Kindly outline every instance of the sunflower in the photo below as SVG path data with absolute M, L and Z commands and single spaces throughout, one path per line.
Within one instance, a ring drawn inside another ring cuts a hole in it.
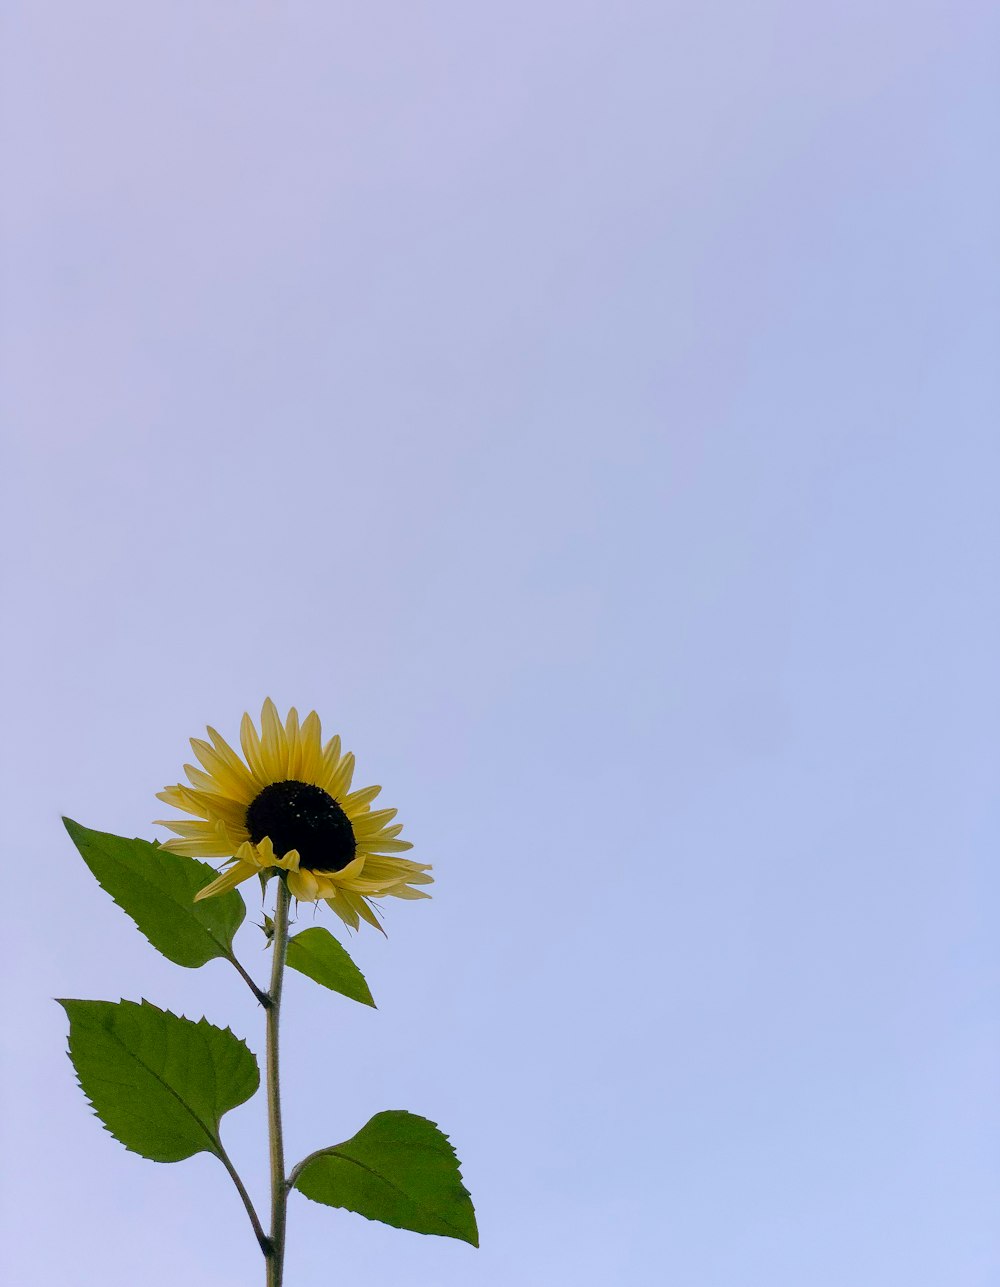
M 301 723 L 293 707 L 283 726 L 274 703 L 268 698 L 262 708 L 260 735 L 249 715 L 243 715 L 240 739 L 245 760 L 212 728 L 207 729 L 211 742 L 192 738 L 191 745 L 202 768 L 183 766 L 191 785 L 175 784 L 156 797 L 195 818 L 159 822 L 177 834 L 162 846 L 171 852 L 192 857 L 226 857 L 229 861 L 221 875 L 198 893 L 197 900 L 224 893 L 254 876 L 276 868 L 285 871 L 289 892 L 301 902 L 323 900 L 350 928 L 358 929 L 361 919 L 381 930 L 370 900 L 389 895 L 409 900 L 430 896 L 416 886 L 432 883 L 429 867 L 398 856 L 413 845 L 398 838 L 403 826 L 393 823 L 397 810 L 370 808 L 382 788 L 375 785 L 352 791 L 354 754 L 342 752 L 339 735 L 323 744 L 319 717 L 312 711 Z

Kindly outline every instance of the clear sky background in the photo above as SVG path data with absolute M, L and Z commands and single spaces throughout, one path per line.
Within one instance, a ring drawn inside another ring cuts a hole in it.
M 994 1287 L 1000 1280 L 1000 944 L 996 863 L 1000 619 L 998 9 L 993 3 L 772 0 L 421 2 L 6 3 L 2 6 L 4 325 L 5 728 L 4 1257 L 11 1284 L 238 1287 L 264 1280 L 260 1256 L 236 1194 L 213 1158 L 160 1167 L 130 1155 L 101 1130 L 73 1081 L 57 997 L 138 998 L 228 1024 L 262 1050 L 261 1014 L 223 962 L 186 972 L 160 959 L 96 885 L 62 831 L 58 816 L 145 837 L 206 722 L 230 735 L 264 697 L 318 711 L 357 753 L 361 778 L 380 782 L 438 879 L 432 903 L 388 905 L 388 942 L 367 931 L 350 944 L 381 1006 L 375 1013 L 289 978 L 284 1071 L 289 1158 L 350 1135 L 376 1110 L 401 1107 L 432 1117 L 454 1137 L 479 1213 L 483 1249 L 389 1229 L 297 1199 L 290 1213 L 288 1287 L 395 1283 L 435 1287 Z M 260 1198 L 266 1189 L 261 1097 L 227 1118 L 224 1136 Z M 261 976 L 266 967 L 253 904 L 242 952 Z

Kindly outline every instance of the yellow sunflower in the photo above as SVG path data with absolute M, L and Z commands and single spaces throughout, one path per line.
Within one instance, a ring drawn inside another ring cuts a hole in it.
M 193 738 L 190 743 L 202 767 L 183 766 L 191 784 L 167 787 L 157 798 L 197 819 L 159 822 L 177 834 L 162 846 L 173 853 L 194 857 L 225 857 L 231 861 L 221 875 L 198 893 L 197 900 L 221 894 L 267 869 L 284 869 L 290 893 L 300 901 L 324 900 L 349 927 L 357 929 L 361 918 L 381 930 L 370 901 L 390 895 L 408 900 L 430 896 L 415 886 L 433 883 L 429 867 L 398 856 L 413 845 L 398 838 L 403 826 L 394 823 L 396 809 L 370 809 L 381 788 L 373 786 L 351 791 L 355 755 L 342 752 L 339 735 L 323 744 L 319 717 L 312 711 L 301 723 L 293 707 L 283 726 L 274 703 L 268 698 L 262 708 L 260 735 L 249 715 L 242 716 L 241 743 L 245 760 L 211 727 L 207 730 L 212 743 Z

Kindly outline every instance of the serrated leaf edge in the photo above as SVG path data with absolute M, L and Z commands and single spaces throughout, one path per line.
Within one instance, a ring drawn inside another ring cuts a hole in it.
M 108 1035 L 170 1094 L 208 1137 L 212 1145 L 211 1152 L 219 1158 L 222 1149 L 219 1131 L 222 1113 L 212 1133 L 201 1120 L 170 1085 L 140 1057 L 128 1049 L 115 1033 L 109 1031 Z M 258 1076 L 258 1089 L 260 1083 L 259 1064 L 256 1056 L 243 1038 L 237 1036 L 228 1025 L 224 1030 L 211 1023 L 205 1015 L 197 1021 L 161 1008 L 144 998 L 137 1003 L 121 997 L 119 1002 L 106 1002 L 102 1004 L 119 1005 L 124 1004 L 148 1007 L 160 1014 L 199 1026 L 203 1024 L 217 1031 L 225 1032 L 245 1048 L 253 1060 Z M 105 1120 L 84 1087 L 71 1051 L 68 1047 L 66 1052 L 73 1068 L 77 1083 L 93 1113 L 106 1131 L 129 1151 L 141 1156 L 145 1156 L 120 1140 Z M 66 1002 L 93 1000 L 81 998 L 55 998 L 56 1002 L 66 1008 Z M 73 1018 L 67 1009 L 66 1013 L 72 1029 Z M 247 1098 L 244 1103 L 256 1093 L 256 1088 Z M 236 1103 L 233 1108 L 242 1106 Z
M 344 953 L 349 964 L 355 971 L 360 982 L 367 994 L 367 999 L 349 994 L 319 981 L 294 964 L 286 955 L 286 963 L 289 968 L 327 990 L 364 1005 L 377 1009 L 370 987 L 365 976 L 353 959 L 337 938 L 322 926 L 310 926 L 289 938 L 289 947 L 312 929 L 319 929 L 329 935 L 331 939 Z M 308 953 L 308 949 L 299 948 Z
M 71 828 L 76 828 L 88 832 L 92 835 L 98 834 L 113 834 L 97 832 L 95 828 L 88 828 L 67 816 L 63 816 L 62 820 L 66 830 L 88 869 L 94 877 L 101 889 L 111 897 L 113 902 L 129 917 L 135 927 L 155 950 L 163 953 L 137 921 L 133 915 L 115 895 L 103 885 L 90 867 Z M 165 892 L 158 887 L 142 873 L 137 871 L 129 874 L 135 876 L 158 897 L 168 899 L 177 909 L 191 911 L 187 904 L 178 900 L 170 890 Z M 211 928 L 200 922 L 196 922 L 210 940 L 221 949 L 221 956 L 226 959 L 231 959 L 233 954 L 232 944 L 219 939 Z M 114 837 L 126 841 L 137 840 L 151 845 L 160 853 L 165 853 L 160 844 L 154 841 L 148 841 L 141 837 Z M 189 860 L 192 864 L 196 864 L 212 874 L 213 880 L 218 874 L 215 869 L 209 864 L 195 858 Z M 234 935 L 242 923 L 242 918 L 239 926 L 237 925 Z M 216 957 L 207 959 L 220 959 Z
M 313 1163 L 327 1156 L 334 1155 L 343 1161 L 348 1162 L 385 1183 L 409 1202 L 418 1207 L 422 1205 L 410 1194 L 386 1176 L 352 1157 L 339 1151 L 352 1140 L 347 1140 L 323 1150 L 319 1150 L 308 1159 L 297 1176 L 293 1186 L 309 1200 L 327 1206 L 331 1205 L 309 1195 L 299 1188 L 299 1181 Z M 445 1153 L 456 1162 L 456 1189 L 472 1203 L 471 1192 L 465 1187 L 461 1170 L 461 1164 L 450 1138 L 435 1121 L 417 1114 L 411 1113 L 407 1110 L 382 1110 L 382 1112 L 398 1112 L 425 1122 L 435 1129 L 447 1146 L 436 1151 Z M 451 1221 L 433 1212 L 434 1219 L 454 1230 L 459 1240 L 469 1243 L 475 1247 L 479 1248 L 479 1235 L 478 1226 L 473 1205 L 472 1218 L 473 1228 L 475 1232 L 475 1240 L 470 1240 L 462 1229 Z M 376 1217 L 368 1216 L 351 1208 L 342 1206 L 337 1209 L 349 1210 L 377 1223 L 389 1223 Z M 364 1125 L 351 1139 L 353 1139 L 365 1129 Z M 390 1224 L 389 1227 L 400 1227 Z M 366 1126 L 375 1118 L 373 1117 Z

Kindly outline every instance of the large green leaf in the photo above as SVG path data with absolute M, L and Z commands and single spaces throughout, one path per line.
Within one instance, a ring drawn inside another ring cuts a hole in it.
M 311 927 L 289 939 L 286 959 L 287 965 L 324 986 L 349 998 L 370 1006 L 375 1004 L 365 978 L 339 941 L 323 927 Z
M 219 1155 L 219 1123 L 223 1114 L 253 1096 L 260 1082 L 256 1056 L 228 1029 L 219 1029 L 203 1019 L 197 1023 L 161 1010 L 148 1002 L 112 1002 L 61 999 L 70 1020 L 69 1051 L 81 1087 L 106 1129 L 129 1150 L 155 1161 L 174 1162 L 206 1150 Z
M 143 839 L 129 839 L 89 829 L 65 817 L 65 827 L 98 882 L 133 920 L 149 942 L 170 960 L 185 967 L 197 967 L 216 957 L 231 958 L 233 937 L 247 913 L 242 897 L 234 891 L 196 903 L 195 894 L 218 875 L 207 862 L 175 855 Z
M 352 1139 L 311 1156 L 296 1177 L 294 1186 L 309 1198 L 334 1207 L 340 1207 L 399 1228 L 457 1238 L 478 1246 L 478 1232 L 471 1197 L 462 1183 L 458 1160 L 448 1139 L 432 1121 L 403 1111 L 377 1113 Z

